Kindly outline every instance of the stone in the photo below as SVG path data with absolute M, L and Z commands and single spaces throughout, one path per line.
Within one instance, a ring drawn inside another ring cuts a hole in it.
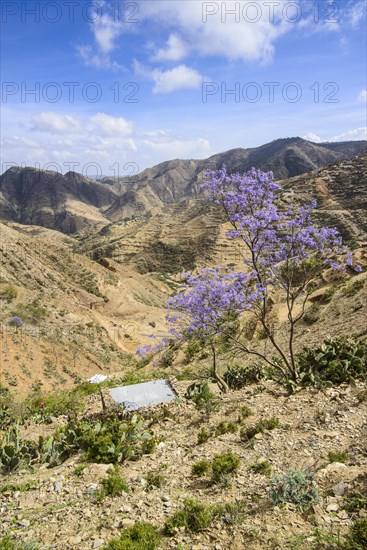
M 104 540 L 98 538 L 93 541 L 93 547 L 92 545 L 93 550 L 97 549 L 103 546 L 104 542 Z
M 63 484 L 62 480 L 56 480 L 54 483 L 54 491 L 57 492 L 61 492 L 63 488 Z
M 335 496 L 342 496 L 346 493 L 348 489 L 348 485 L 346 483 L 342 482 L 339 483 L 333 487 L 332 488 L 332 492 L 333 492 Z

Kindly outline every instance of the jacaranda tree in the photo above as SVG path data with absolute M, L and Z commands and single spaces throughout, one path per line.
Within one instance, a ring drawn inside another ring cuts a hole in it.
M 207 180 L 203 185 L 208 200 L 219 206 L 232 227 L 227 233 L 228 238 L 240 242 L 244 267 L 242 272 L 229 272 L 218 267 L 203 270 L 197 275 L 186 275 L 186 284 L 182 291 L 168 301 L 170 313 L 167 317 L 171 337 L 178 341 L 189 341 L 197 338 L 213 352 L 213 373 L 223 391 L 227 389 L 218 372 L 216 351 L 219 344 L 224 341 L 235 350 L 258 356 L 278 371 L 283 377 L 297 382 L 299 377 L 294 348 L 295 327 L 303 317 L 308 296 L 313 289 L 313 282 L 326 267 L 345 270 L 347 266 L 352 267 L 352 256 L 342 245 L 342 240 L 336 229 L 316 226 L 313 218 L 316 202 L 306 205 L 286 204 L 282 199 L 279 185 L 274 182 L 271 172 L 267 173 L 254 169 L 244 174 L 230 174 L 224 166 L 221 170 L 206 172 Z M 266 337 L 273 347 L 276 357 L 265 355 L 242 337 L 240 328 L 242 315 L 249 310 L 255 315 Z M 287 313 L 287 340 L 286 345 L 275 337 L 271 313 L 272 295 L 285 302 Z

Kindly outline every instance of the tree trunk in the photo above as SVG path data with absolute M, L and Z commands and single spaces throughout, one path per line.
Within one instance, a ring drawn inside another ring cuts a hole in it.
M 229 393 L 229 387 L 227 384 L 220 375 L 218 371 L 216 352 L 215 348 L 212 344 L 211 349 L 212 347 L 213 361 L 213 374 L 222 393 Z

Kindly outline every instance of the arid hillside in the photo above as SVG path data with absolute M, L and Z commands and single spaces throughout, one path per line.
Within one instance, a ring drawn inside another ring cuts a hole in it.
M 134 355 L 138 345 L 149 343 L 152 332 L 160 337 L 166 334 L 164 305 L 168 296 L 178 289 L 181 272 L 215 264 L 239 267 L 243 264 L 239 244 L 226 238 L 226 227 L 219 212 L 199 196 L 157 209 L 157 213 L 132 220 L 104 223 L 69 236 L 54 230 L 11 222 L 1 223 L 0 272 L 1 382 L 24 396 L 33 385 L 42 384 L 43 390 L 51 390 L 63 385 L 70 386 L 99 372 L 129 372 L 136 362 Z M 362 266 L 366 266 L 367 194 L 367 155 L 339 162 L 310 173 L 283 181 L 283 201 L 318 199 L 318 216 L 320 223 L 336 226 L 355 249 L 355 257 Z M 316 343 L 329 334 L 347 334 L 351 329 L 358 334 L 364 329 L 366 315 L 366 274 L 354 275 L 349 283 L 350 273 L 335 281 L 334 274 L 325 272 L 324 279 L 317 282 L 319 289 L 311 299 L 308 320 L 300 325 L 298 335 L 299 346 L 308 342 Z M 284 315 L 283 306 L 279 303 L 275 308 L 280 334 Z M 25 323 L 19 330 L 8 324 L 12 316 L 20 316 Z M 323 293 L 331 298 L 324 301 Z

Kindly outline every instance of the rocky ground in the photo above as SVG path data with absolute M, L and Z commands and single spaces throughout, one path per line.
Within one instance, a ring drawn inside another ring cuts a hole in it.
M 163 407 L 148 411 L 153 428 L 160 441 L 155 452 L 135 462 L 127 462 L 120 466 L 121 473 L 131 488 L 131 492 L 97 501 L 95 497 L 99 482 L 107 475 L 108 465 L 90 464 L 82 469 L 83 459 L 81 455 L 73 457 L 57 468 L 49 469 L 45 467 L 0 477 L 0 536 L 11 535 L 20 541 L 38 542 L 41 549 L 82 550 L 101 548 L 112 538 L 119 536 L 122 530 L 142 520 L 162 528 L 167 518 L 181 507 L 185 498 L 190 497 L 207 504 L 242 501 L 246 504 L 239 524 L 229 524 L 221 520 L 197 535 L 178 528 L 174 537 L 164 537 L 160 548 L 224 550 L 230 548 L 256 550 L 264 549 L 335 548 L 339 546 L 324 546 L 323 540 L 333 535 L 334 541 L 345 534 L 356 517 L 366 515 L 366 510 L 351 513 L 347 505 L 349 496 L 367 480 L 367 383 L 359 383 L 354 387 L 345 385 L 321 391 L 306 389 L 290 395 L 274 382 L 266 381 L 220 397 L 220 409 L 207 418 L 196 409 L 194 404 L 183 397 L 188 382 L 178 382 L 179 399 Z M 306 514 L 291 503 L 281 507 L 273 505 L 268 496 L 272 474 L 283 474 L 289 468 L 300 470 L 308 468 L 314 473 L 320 499 Z M 211 460 L 216 454 L 230 451 L 241 457 L 241 465 L 230 486 L 213 485 L 208 477 L 194 477 L 191 471 L 193 464 L 202 459 Z M 198 434 L 201 428 L 214 429 L 222 421 L 232 420 L 241 427 L 251 427 L 263 418 L 279 417 L 279 427 L 256 434 L 252 444 L 241 440 L 239 432 L 210 437 L 206 443 L 198 444 Z M 149 487 L 147 483 L 148 472 L 163 474 L 165 483 L 161 488 Z M 272 464 L 271 476 L 255 473 L 250 466 L 265 460 Z M 240 423 L 239 412 L 246 404 L 254 413 Z M 330 462 L 329 452 L 343 452 L 342 462 Z M 29 425 L 26 433 L 38 436 L 43 427 Z M 89 411 L 99 407 L 98 396 L 90 396 Z

